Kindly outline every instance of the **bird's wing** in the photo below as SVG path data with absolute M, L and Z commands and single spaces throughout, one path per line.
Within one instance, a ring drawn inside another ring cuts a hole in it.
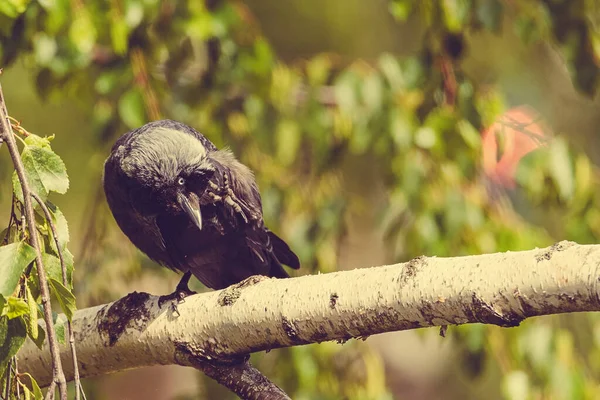
M 282 263 L 296 269 L 300 267 L 299 259 L 284 241 L 265 227 L 262 214 L 262 206 L 260 194 L 254 177 L 250 169 L 236 160 L 231 152 L 227 150 L 222 150 L 210 154 L 219 175 L 228 174 L 233 191 L 242 206 L 242 210 L 248 214 L 248 221 L 245 226 L 246 234 L 246 242 L 253 255 L 255 262 L 269 266 L 272 274 L 279 277 L 288 276 L 280 264 Z
M 248 252 L 252 261 L 253 274 L 257 274 L 280 278 L 285 278 L 289 277 L 288 273 L 284 269 L 274 250 L 271 233 L 264 225 L 249 225 L 246 229 L 245 242 L 249 250 Z

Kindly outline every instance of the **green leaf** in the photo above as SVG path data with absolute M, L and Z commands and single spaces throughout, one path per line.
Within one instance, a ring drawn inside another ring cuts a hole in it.
M 49 66 L 55 58 L 58 48 L 56 38 L 50 35 L 41 32 L 36 35 L 33 43 L 34 45 L 34 53 L 36 57 L 37 63 L 41 66 Z
M 14 296 L 10 296 L 7 300 L 6 315 L 9 319 L 13 319 L 24 315 L 28 315 L 30 311 L 27 303 L 22 299 Z
M 61 282 L 63 281 L 62 276 L 62 272 L 61 268 L 60 261 L 56 256 L 46 253 L 42 253 L 42 260 L 44 265 L 45 271 L 47 276 Z
M 56 228 L 58 239 L 59 245 L 61 250 L 65 249 L 70 239 L 69 232 L 68 224 L 66 219 L 63 213 L 52 202 L 46 201 L 47 208 L 51 211 L 52 217 L 52 222 Z M 52 239 L 51 244 L 54 251 L 58 254 L 56 247 Z
M 19 381 L 20 382 L 18 382 L 22 389 L 23 390 L 24 400 L 31 400 L 32 393 L 31 391 L 26 385 Z
M 383 75 L 389 84 L 393 91 L 399 91 L 403 89 L 405 85 L 405 81 L 402 70 L 398 61 L 394 56 L 388 53 L 384 53 L 379 60 L 379 65 L 382 71 Z
M 96 79 L 94 86 L 95 89 L 99 94 L 106 95 L 115 90 L 115 89 L 123 78 L 123 72 L 117 69 L 110 69 L 102 72 Z M 105 104 L 107 103 L 100 102 L 96 105 L 100 110 L 94 110 L 94 113 L 97 115 L 99 111 L 102 115 L 101 120 L 107 120 L 112 118 L 112 113 L 113 107 L 106 107 Z M 109 114 L 111 115 L 104 115 Z
M 146 122 L 146 117 L 143 98 L 138 90 L 130 90 L 121 97 L 118 103 L 118 108 L 119 114 L 124 123 L 130 128 L 136 128 L 142 125 Z
M 364 79 L 361 87 L 362 91 L 362 95 L 364 103 L 367 107 L 370 112 L 374 112 L 380 110 L 382 105 L 383 97 L 383 86 L 382 81 L 379 74 L 371 73 Z
M 97 32 L 89 13 L 83 8 L 82 8 L 75 13 L 75 19 L 70 26 L 69 37 L 79 52 L 87 54 L 91 52 L 96 41 L 97 36 Z
M 45 9 L 49 11 L 51 11 L 55 8 L 56 4 L 56 0 L 37 0 L 38 3 Z M 56 11 L 55 14 L 57 13 Z
M 32 339 L 32 340 L 40 350 L 43 350 L 43 345 L 46 335 L 44 328 L 38 323 L 38 335 L 36 339 Z
M 69 181 L 65 165 L 61 158 L 48 147 L 43 147 L 28 145 L 24 149 L 21 156 L 25 168 L 25 172 L 31 191 L 37 193 L 44 201 L 50 191 L 54 191 L 63 194 L 66 192 L 69 186 Z M 21 186 L 15 171 L 13 175 L 13 187 L 15 194 L 20 201 L 23 202 L 23 196 Z
M 22 318 L 9 319 L 5 316 L 0 317 L 0 376 L 3 375 L 10 359 L 15 355 L 26 339 L 26 331 L 25 324 Z
M 39 334 L 38 323 L 38 312 L 37 303 L 35 299 L 30 290 L 29 286 L 26 286 L 26 291 L 28 310 L 27 330 L 29 335 L 33 340 L 37 339 Z
M 424 149 L 430 149 L 436 144 L 437 140 L 437 135 L 435 130 L 429 127 L 421 127 L 416 131 L 414 139 L 416 145 Z
M 10 296 L 15 290 L 18 284 L 20 277 L 24 270 L 35 258 L 35 250 L 25 242 L 20 242 L 16 243 L 12 243 L 8 245 L 0 247 L 0 294 L 5 297 Z
M 287 166 L 294 162 L 298 154 L 299 147 L 301 143 L 302 137 L 299 126 L 295 121 L 288 119 L 283 119 L 278 125 L 276 132 L 277 156 L 279 160 L 282 164 Z
M 8 243 L 13 242 L 17 235 L 18 231 L 18 230 L 15 224 L 11 224 L 10 228 L 6 228 L 0 232 L 0 243 L 3 243 L 6 238 L 6 243 Z
M 414 125 L 407 113 L 400 112 L 400 111 L 396 109 L 390 112 L 390 126 L 389 131 L 394 142 L 400 149 L 407 149 L 411 145 L 412 139 L 412 131 Z
M 63 323 L 56 323 L 54 327 L 57 339 L 60 344 L 65 344 L 66 342 L 65 324 Z
M 72 318 L 73 314 L 76 310 L 76 302 L 75 297 L 72 292 L 68 289 L 59 281 L 53 278 L 49 277 L 50 286 L 53 292 L 60 304 L 63 311 L 69 320 L 69 322 Z
M 24 13 L 31 0 L 2 0 L 0 3 L 0 13 L 5 15 L 11 18 L 15 18 Z
M 28 373 L 20 373 L 24 376 L 25 376 L 29 377 L 31 383 L 33 395 L 35 400 L 39 400 L 43 398 L 43 395 L 41 390 L 36 380 Z
M 313 58 L 308 62 L 306 71 L 308 80 L 312 86 L 318 86 L 326 84 L 326 81 L 330 73 L 332 65 L 332 61 L 330 57 L 325 55 L 320 55 Z
M 389 10 L 392 15 L 398 20 L 402 22 L 405 22 L 411 14 L 415 5 L 412 0 L 396 0 L 391 2 L 389 6 Z
M 467 145 L 473 149 L 479 149 L 481 146 L 481 136 L 477 130 L 473 126 L 469 121 L 465 120 L 460 120 L 457 124 L 458 131 L 463 139 Z
M 530 385 L 529 381 L 528 376 L 525 372 L 518 370 L 514 370 L 505 375 L 503 379 L 502 390 L 505 396 L 505 398 L 517 400 L 525 400 L 530 398 Z
M 550 161 L 549 164 L 550 174 L 557 186 L 560 197 L 564 200 L 569 200 L 573 195 L 575 188 L 575 180 L 572 163 L 570 158 L 568 146 L 565 140 L 561 138 L 556 138 L 552 143 L 549 150 Z
M 51 147 L 50 142 L 54 137 L 54 135 L 53 135 L 49 137 L 43 137 L 33 134 L 31 134 L 25 138 L 24 141 L 26 145 L 30 146 L 43 148 L 51 150 Z
M 485 0 L 487 1 L 480 2 L 477 8 L 476 12 L 478 20 L 482 23 L 485 28 L 491 31 L 497 32 L 501 29 L 503 13 L 503 3 L 499 0 Z
M 449 31 L 456 33 L 461 31 L 469 16 L 471 8 L 471 2 L 463 0 L 441 0 L 441 7 L 445 24 Z
M 47 276 L 56 280 L 59 282 L 63 282 L 62 274 L 62 270 L 59 258 L 51 254 L 43 253 L 42 258 Z M 63 254 L 65 260 L 65 264 L 67 272 L 67 280 L 70 287 L 72 283 L 73 261 L 71 253 L 66 249 Z
M 334 87 L 335 97 L 338 102 L 338 106 L 341 111 L 350 115 L 355 115 L 357 106 L 357 98 L 356 93 L 358 82 L 357 76 L 351 72 L 347 71 L 339 76 L 336 81 Z
M 120 55 L 124 55 L 127 51 L 127 47 L 129 35 L 129 27 L 124 19 L 118 18 L 113 20 L 110 26 L 110 33 L 112 45 L 114 50 L 116 54 Z

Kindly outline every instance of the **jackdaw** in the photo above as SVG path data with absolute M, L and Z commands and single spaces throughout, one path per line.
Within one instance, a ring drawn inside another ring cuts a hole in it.
M 255 179 L 250 169 L 238 161 L 229 149 L 218 150 L 211 141 L 191 127 L 177 121 L 163 120 L 149 123 L 125 134 L 115 143 L 105 164 L 103 184 L 109 206 L 118 225 L 135 246 L 161 265 L 184 273 L 173 295 L 183 296 L 191 293 L 188 283 L 192 273 L 207 287 L 221 289 L 255 275 L 283 278 L 288 276 L 282 264 L 298 270 L 300 264 L 298 258 L 285 242 L 266 227 L 263 221 L 261 199 Z

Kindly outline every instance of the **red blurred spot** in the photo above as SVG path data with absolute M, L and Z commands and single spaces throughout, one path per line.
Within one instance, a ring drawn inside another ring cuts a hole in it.
M 509 110 L 501 116 L 487 129 L 482 133 L 483 161 L 483 166 L 486 176 L 493 182 L 507 188 L 515 188 L 515 183 L 514 177 L 520 160 L 527 154 L 545 144 L 550 136 L 550 130 L 537 111 L 527 105 L 522 105 Z

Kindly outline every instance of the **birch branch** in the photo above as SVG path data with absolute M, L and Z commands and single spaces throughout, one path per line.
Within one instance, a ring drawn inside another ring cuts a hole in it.
M 76 336 L 81 375 L 85 377 L 156 364 L 176 364 L 188 366 L 207 362 L 220 365 L 248 353 L 290 346 L 333 340 L 343 341 L 384 332 L 405 330 L 423 327 L 483 323 L 515 328 L 525 318 L 551 314 L 600 310 L 598 283 L 600 278 L 600 245 L 579 245 L 572 242 L 561 242 L 549 248 L 526 251 L 450 258 L 420 257 L 406 263 L 288 279 L 267 279 L 234 285 L 224 290 L 190 296 L 174 310 L 170 302 L 160 306 L 156 296 L 135 292 L 113 303 L 77 311 L 72 324 Z M 19 353 L 20 369 L 33 375 L 41 385 L 51 382 L 50 355 L 47 349 L 41 351 L 29 341 Z M 60 349 L 67 378 L 73 378 L 69 347 L 65 344 Z

